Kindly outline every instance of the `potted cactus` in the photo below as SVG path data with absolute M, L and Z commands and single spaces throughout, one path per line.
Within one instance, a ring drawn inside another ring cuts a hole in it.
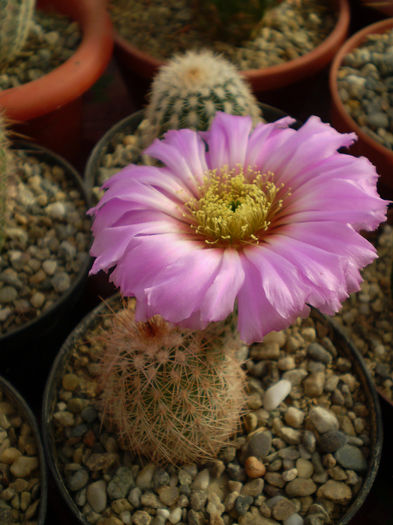
M 36 13 L 43 12 L 64 15 L 77 23 L 81 32 L 81 39 L 71 56 L 62 63 L 55 62 L 54 68 L 47 73 L 36 77 L 35 73 L 41 68 L 41 64 L 35 64 L 33 79 L 22 84 L 4 89 L 0 93 L 0 104 L 11 122 L 18 123 L 17 130 L 48 148 L 74 160 L 80 145 L 82 96 L 103 73 L 111 57 L 113 44 L 111 23 L 103 0 L 37 0 L 3 0 L 0 5 L 0 17 L 2 21 L 0 40 L 1 44 L 0 71 L 5 74 L 11 61 L 17 58 L 19 54 L 27 51 L 29 32 L 32 28 L 32 20 Z M 46 50 L 41 61 L 43 63 L 47 61 L 48 44 L 44 39 L 42 45 Z
M 114 296 L 80 323 L 65 342 L 48 377 L 43 406 L 43 431 L 49 462 L 60 490 L 79 523 L 107 521 L 129 523 L 262 523 L 267 519 L 302 523 L 304 518 L 346 524 L 362 503 L 375 475 L 380 455 L 379 407 L 373 386 L 356 351 L 318 311 L 310 315 L 310 304 L 332 314 L 351 290 L 360 287 L 359 268 L 375 258 L 375 249 L 357 232 L 360 228 L 373 230 L 385 219 L 386 203 L 375 193 L 376 171 L 368 162 L 337 152 L 355 138 L 351 135 L 341 135 L 314 116 L 296 131 L 289 116 L 267 123 L 251 117 L 217 111 L 204 131 L 186 128 L 166 130 L 163 137 L 154 119 L 155 138 L 145 151 L 150 161 L 130 164 L 105 182 L 103 197 L 89 213 L 94 216 L 91 254 L 95 259 L 91 273 L 105 271 L 124 297 Z M 359 414 L 357 439 L 351 439 L 346 404 L 336 407 L 337 390 Z M 168 107 L 174 113 L 184 106 L 181 97 Z M 311 497 L 306 509 L 296 503 L 298 497 Z M 190 106 L 197 105 L 194 94 L 187 96 Z M 179 87 L 178 77 L 172 73 L 175 92 Z M 354 461 L 346 462 L 348 447 Z M 167 81 L 166 70 L 157 80 Z

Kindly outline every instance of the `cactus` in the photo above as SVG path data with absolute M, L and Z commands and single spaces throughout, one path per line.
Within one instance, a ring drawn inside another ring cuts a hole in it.
M 212 324 L 205 330 L 193 331 L 176 327 L 157 316 L 146 322 L 135 322 L 132 309 L 127 307 L 112 315 L 110 329 L 103 335 L 104 349 L 101 359 L 98 379 L 101 391 L 102 421 L 117 432 L 122 446 L 157 463 L 181 464 L 214 457 L 237 429 L 245 402 L 244 373 L 236 354 L 242 344 L 238 338 L 233 324 L 226 322 Z
M 146 120 L 140 131 L 142 147 L 147 147 L 155 138 L 160 137 L 169 129 L 191 128 L 198 130 L 207 130 L 217 110 L 236 115 L 250 115 L 256 124 L 261 114 L 257 101 L 235 67 L 227 60 L 206 50 L 207 51 L 192 51 L 176 56 L 160 69 L 153 82 L 149 103 L 146 109 Z
M 10 144 L 7 135 L 6 120 L 0 111 L 0 252 L 4 244 L 5 238 L 5 232 L 4 234 L 6 219 L 7 193 L 7 187 L 8 177 L 10 173 L 10 159 L 11 155 L 10 148 Z
M 253 33 L 259 25 L 267 9 L 277 3 L 273 0 L 193 0 L 194 17 L 195 23 L 199 28 L 212 39 L 225 41 L 229 41 L 233 44 L 239 44 L 243 41 L 252 37 Z
M 7 64 L 20 52 L 27 38 L 35 7 L 35 0 L 0 0 L 0 18 L 1 22 L 0 37 L 0 67 L 4 67 Z

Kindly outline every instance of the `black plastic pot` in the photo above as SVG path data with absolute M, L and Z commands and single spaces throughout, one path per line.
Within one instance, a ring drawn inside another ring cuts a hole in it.
M 27 378 L 37 375 L 42 377 L 42 384 L 45 380 L 46 373 L 53 359 L 47 355 L 49 341 L 51 348 L 50 352 L 54 357 L 53 344 L 55 340 L 60 344 L 70 330 L 69 323 L 73 308 L 83 292 L 87 279 L 89 269 L 91 265 L 91 257 L 87 255 L 71 285 L 51 307 L 39 316 L 9 332 L 0 336 L 0 372 L 12 381 L 25 394 L 24 390 Z M 25 142 L 16 142 L 14 148 L 32 152 L 33 156 L 49 164 L 54 164 L 60 166 L 64 169 L 66 176 L 73 180 L 76 188 L 80 191 L 86 203 L 86 211 L 91 205 L 90 194 L 86 190 L 82 179 L 73 166 L 60 156 L 47 149 L 33 143 Z
M 44 451 L 38 426 L 34 415 L 24 398 L 20 394 L 4 377 L 0 376 L 0 388 L 9 402 L 16 407 L 17 411 L 25 422 L 31 427 L 35 441 L 39 460 L 40 478 L 40 500 L 38 513 L 35 521 L 36 525 L 44 525 L 47 508 L 47 495 L 48 491 L 47 474 L 47 470 Z
M 120 304 L 120 295 L 116 294 L 105 303 L 101 304 L 83 319 L 64 342 L 50 372 L 44 394 L 42 412 L 42 433 L 49 467 L 63 501 L 66 505 L 66 510 L 76 523 L 84 525 L 89 524 L 72 498 L 66 486 L 57 460 L 56 441 L 52 424 L 52 414 L 55 409 L 57 388 L 61 380 L 64 369 L 77 341 L 84 338 L 86 332 L 96 326 L 107 311 L 108 305 L 111 309 Z M 360 383 L 365 396 L 370 416 L 370 451 L 368 469 L 361 487 L 355 498 L 342 517 L 335 525 L 345 525 L 349 523 L 362 506 L 374 482 L 379 466 L 381 457 L 383 437 L 381 411 L 378 396 L 373 382 L 360 355 L 335 322 L 314 309 L 311 314 L 316 321 L 327 327 L 329 336 L 341 356 L 349 359 L 353 366 L 353 371 Z

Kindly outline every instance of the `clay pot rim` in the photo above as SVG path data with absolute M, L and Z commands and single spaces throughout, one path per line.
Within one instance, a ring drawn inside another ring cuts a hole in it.
M 58 67 L 47 74 L 35 80 L 16 87 L 7 89 L 0 92 L 0 106 L 4 107 L 8 119 L 18 122 L 32 119 L 51 112 L 76 99 L 89 89 L 104 71 L 112 55 L 113 47 L 113 33 L 112 24 L 106 8 L 105 0 L 74 0 L 70 6 L 70 0 L 38 1 L 38 7 L 54 9 L 63 12 L 80 23 L 82 30 L 82 39 L 79 46 L 71 57 Z
M 335 49 L 344 41 L 349 29 L 350 19 L 350 6 L 348 0 L 331 0 L 332 4 L 336 7 L 338 14 L 338 18 L 332 31 L 324 41 L 311 51 L 297 58 L 284 63 L 258 69 L 258 68 L 243 70 L 241 72 L 242 76 L 253 86 L 258 90 L 265 90 L 262 85 L 266 83 L 267 89 L 271 89 L 289 84 L 293 76 L 295 82 L 304 76 L 298 72 L 308 70 L 311 72 L 321 69 L 318 64 L 328 65 L 329 61 L 334 55 Z M 144 77 L 149 78 L 166 62 L 155 58 L 151 55 L 139 49 L 128 42 L 115 31 L 114 38 L 115 44 L 124 52 L 134 57 L 136 62 L 140 64 L 145 64 L 145 68 L 139 67 L 140 72 L 144 68 Z M 286 77 L 289 81 L 285 82 Z
M 348 129 L 352 129 L 357 134 L 359 138 L 371 148 L 375 149 L 378 153 L 386 157 L 393 164 L 393 151 L 376 141 L 362 130 L 359 125 L 350 115 L 345 108 L 338 92 L 337 83 L 338 71 L 341 66 L 343 60 L 346 55 L 365 41 L 368 35 L 373 34 L 381 34 L 393 28 L 393 18 L 389 18 L 367 26 L 350 37 L 340 49 L 334 58 L 329 71 L 329 85 L 332 102 L 336 108 Z

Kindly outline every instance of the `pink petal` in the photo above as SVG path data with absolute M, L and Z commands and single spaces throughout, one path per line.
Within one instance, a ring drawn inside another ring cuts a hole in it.
M 317 180 L 309 181 L 303 188 L 299 188 L 287 201 L 291 202 L 285 212 L 290 215 L 292 222 L 317 221 L 323 220 L 350 223 L 356 230 L 365 229 L 375 229 L 386 216 L 386 204 L 375 194 L 366 193 L 351 180 L 333 179 L 321 182 Z
M 311 165 L 316 164 L 336 153 L 339 148 L 344 147 L 349 147 L 357 137 L 354 133 L 343 134 L 339 133 L 328 124 L 322 123 L 319 117 L 312 116 L 307 121 L 300 129 L 286 140 L 280 147 L 273 151 L 267 165 L 277 176 L 277 181 L 286 184 L 291 184 L 291 180 Z
M 223 320 L 233 311 L 235 300 L 239 290 L 243 283 L 244 279 L 244 273 L 239 255 L 237 251 L 233 249 L 224 249 L 221 264 L 215 278 L 209 287 L 201 303 L 200 307 L 202 320 L 211 321 Z
M 260 272 L 259 279 L 262 285 L 263 292 L 267 300 L 281 317 L 293 317 L 297 312 L 303 308 L 306 294 L 304 289 L 301 285 L 296 267 L 291 264 L 277 253 L 270 251 L 268 243 L 261 246 L 250 247 L 244 250 L 244 255 Z
M 296 121 L 290 117 L 285 117 L 272 123 L 264 124 L 265 123 L 258 124 L 252 132 L 249 139 L 246 157 L 245 164 L 252 167 L 257 166 L 264 170 L 265 163 L 274 149 L 281 146 L 282 143 L 296 131 L 287 127 Z
M 287 327 L 295 318 L 288 319 L 282 317 L 266 298 L 262 285 L 260 269 L 255 267 L 247 258 L 243 257 L 242 262 L 245 277 L 243 285 L 240 290 L 238 296 L 238 327 L 241 339 L 248 344 L 262 340 L 264 335 L 272 331 L 278 331 Z M 306 305 L 301 312 L 297 312 L 298 315 L 304 315 L 308 309 Z
M 179 258 L 156 275 L 151 284 L 145 291 L 148 298 L 148 302 L 151 312 L 159 313 L 170 322 L 178 323 L 188 318 L 195 312 L 199 310 L 201 301 L 210 285 L 214 280 L 221 263 L 222 250 L 216 249 L 201 249 L 196 243 L 196 248 L 184 256 Z
M 269 246 L 272 251 L 279 254 L 296 267 L 299 274 L 300 286 L 304 287 L 306 296 L 304 301 L 318 308 L 325 304 L 331 304 L 332 311 L 336 311 L 340 308 L 340 303 L 348 297 L 347 283 L 349 278 L 346 274 L 350 268 L 345 263 L 345 258 L 337 254 L 331 253 L 302 241 L 290 237 L 283 234 L 276 234 L 273 239 L 269 239 Z
M 217 112 L 208 131 L 201 133 L 208 145 L 208 151 L 206 154 L 208 164 L 211 169 L 227 166 L 231 169 L 239 165 L 243 167 L 245 163 L 249 135 L 252 127 L 252 118 L 247 116 L 245 117 L 231 115 L 221 112 Z
M 202 140 L 194 130 L 171 130 L 166 133 L 165 138 L 161 141 L 157 139 L 145 150 L 145 153 L 159 160 L 164 163 L 172 175 L 172 177 L 176 177 L 192 192 L 194 196 L 198 195 L 198 186 L 203 182 L 203 177 L 207 170 L 205 155 L 205 147 Z
M 119 286 L 124 296 L 136 296 L 138 300 L 142 300 L 145 295 L 145 290 L 161 271 L 162 272 L 179 258 L 183 257 L 191 252 L 195 249 L 195 243 L 181 239 L 177 235 L 169 234 L 160 235 L 134 239 L 129 248 L 118 262 L 116 267 L 111 274 L 111 279 L 118 288 Z M 148 317 L 155 314 L 151 313 Z

